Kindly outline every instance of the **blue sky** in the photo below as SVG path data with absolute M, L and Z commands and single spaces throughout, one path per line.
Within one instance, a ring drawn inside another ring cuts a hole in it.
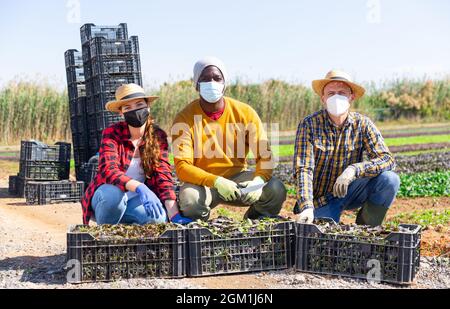
M 138 35 L 140 40 L 142 67 L 145 85 L 157 85 L 163 82 L 191 78 L 194 61 L 206 55 L 215 55 L 225 62 L 232 78 L 255 82 L 272 78 L 278 78 L 291 82 L 309 84 L 312 79 L 322 77 L 331 68 L 345 69 L 361 82 L 388 80 L 400 77 L 442 77 L 450 75 L 450 0 L 385 0 L 297 1 L 239 0 L 215 1 L 125 0 L 78 1 L 80 8 L 79 21 L 76 12 L 77 0 L 48 0 L 34 1 L 8 0 L 0 2 L 0 32 L 2 38 L 0 64 L 0 83 L 4 83 L 17 77 L 46 79 L 60 87 L 65 87 L 64 51 L 71 48 L 80 48 L 79 28 L 82 24 L 90 22 L 100 25 L 127 23 L 130 35 Z

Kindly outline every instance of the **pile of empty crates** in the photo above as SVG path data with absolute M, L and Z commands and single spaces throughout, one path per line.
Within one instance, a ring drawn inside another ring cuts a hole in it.
M 116 26 L 97 26 L 93 24 L 85 24 L 80 29 L 82 52 L 72 49 L 65 52 L 67 80 L 71 115 L 71 123 L 76 173 L 77 179 L 89 183 L 94 175 L 98 164 L 89 160 L 98 153 L 102 136 L 102 131 L 114 123 L 124 120 L 119 115 L 106 111 L 105 104 L 109 101 L 115 99 L 115 90 L 123 84 L 134 83 L 142 86 L 142 80 L 138 38 L 134 36 L 128 37 L 127 25 L 123 23 Z
M 26 199 L 26 203 L 30 205 L 40 205 L 65 202 L 79 202 L 84 191 L 84 182 L 69 182 L 71 150 L 71 145 L 68 143 L 59 142 L 54 145 L 50 146 L 37 141 L 21 141 L 20 166 L 18 175 L 9 177 L 9 193 Z

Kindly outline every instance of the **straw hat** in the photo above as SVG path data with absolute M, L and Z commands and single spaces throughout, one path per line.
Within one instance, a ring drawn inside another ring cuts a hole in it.
M 365 89 L 361 86 L 357 84 L 352 82 L 350 75 L 342 71 L 334 70 L 328 72 L 324 79 L 316 80 L 312 81 L 312 86 L 315 92 L 320 96 L 322 96 L 324 87 L 329 83 L 333 81 L 340 81 L 345 83 L 351 88 L 353 93 L 355 96 L 355 100 L 360 98 L 365 94 Z
M 148 104 L 152 103 L 154 101 L 159 98 L 156 96 L 147 96 L 144 91 L 142 87 L 136 84 L 130 83 L 132 84 L 124 84 L 117 88 L 115 93 L 116 101 L 111 101 L 105 104 L 105 108 L 109 111 L 118 113 L 121 107 L 127 103 L 132 100 L 139 99 L 145 99 Z

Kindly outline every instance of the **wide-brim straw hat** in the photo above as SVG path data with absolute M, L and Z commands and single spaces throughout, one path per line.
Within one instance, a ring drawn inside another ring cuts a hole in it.
M 144 89 L 140 86 L 136 84 L 130 83 L 132 84 L 123 84 L 116 90 L 115 95 L 116 101 L 110 101 L 106 103 L 105 108 L 109 111 L 117 113 L 120 112 L 120 108 L 127 103 L 133 100 L 139 99 L 143 99 L 150 105 L 154 101 L 160 97 L 154 96 L 146 96 Z
M 327 73 L 325 79 L 314 80 L 312 83 L 312 88 L 319 96 L 323 97 L 323 90 L 326 85 L 331 82 L 336 81 L 340 81 L 345 83 L 351 88 L 353 93 L 355 96 L 355 100 L 360 98 L 365 94 L 365 89 L 361 86 L 353 82 L 349 74 L 342 71 L 337 70 L 333 70 Z

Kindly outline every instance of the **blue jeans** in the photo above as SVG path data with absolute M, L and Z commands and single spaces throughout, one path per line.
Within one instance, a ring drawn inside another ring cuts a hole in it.
M 341 214 L 344 210 L 349 210 L 361 208 L 364 203 L 368 202 L 376 206 L 388 208 L 392 205 L 400 185 L 400 180 L 397 174 L 391 171 L 381 173 L 378 177 L 357 179 L 349 186 L 347 195 L 343 198 L 337 198 L 332 196 L 332 194 L 328 194 L 329 201 L 327 205 L 314 210 L 314 216 L 317 218 L 332 218 L 335 222 L 339 222 Z
M 128 195 L 116 186 L 108 184 L 103 184 L 96 190 L 92 199 L 92 206 L 97 224 L 138 224 L 142 225 L 147 224 L 158 224 L 167 222 L 167 216 L 165 212 L 162 217 L 157 220 L 150 218 L 147 214 L 144 207 L 141 202 L 139 196 L 136 196 L 128 200 Z

